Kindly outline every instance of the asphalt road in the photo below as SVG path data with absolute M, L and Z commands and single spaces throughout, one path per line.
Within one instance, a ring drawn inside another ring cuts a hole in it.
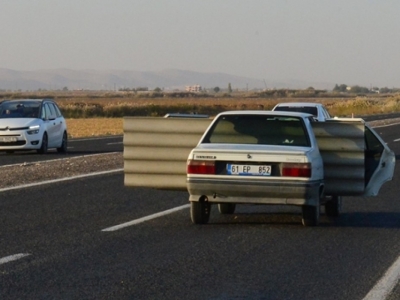
M 208 225 L 193 225 L 190 220 L 187 193 L 124 187 L 122 172 L 27 188 L 0 192 L 0 299 L 336 299 L 363 299 L 400 255 L 400 202 L 398 198 L 400 175 L 397 167 L 393 181 L 385 184 L 377 198 L 345 198 L 342 216 L 334 220 L 322 214 L 320 227 L 302 227 L 300 209 L 290 207 L 260 206 L 238 206 L 236 214 L 230 216 L 219 215 L 215 206 Z M 399 125 L 376 129 L 400 158 Z M 113 231 L 103 230 L 177 207 L 177 211 Z M 388 299 L 400 299 L 400 289 L 398 285 Z
M 68 150 L 67 154 L 61 154 L 56 151 L 56 149 L 49 149 L 48 153 L 44 155 L 36 154 L 36 151 L 25 151 L 15 152 L 11 154 L 7 154 L 6 152 L 0 152 L 0 166 L 4 165 L 36 162 L 37 161 L 42 161 L 60 158 L 66 156 L 71 157 L 104 153 L 115 152 L 123 152 L 123 136 L 110 136 L 108 137 L 100 137 L 76 139 L 72 139 L 68 141 Z

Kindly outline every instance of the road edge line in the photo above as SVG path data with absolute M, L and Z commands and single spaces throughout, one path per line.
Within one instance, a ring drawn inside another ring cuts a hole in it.
M 400 255 L 397 259 L 386 272 L 383 277 L 379 280 L 366 296 L 362 300 L 382 300 L 387 298 L 394 288 L 399 281 L 400 277 Z
M 0 189 L 0 193 L 6 191 L 20 189 L 37 186 L 41 185 L 54 183 L 72 180 L 82 178 L 90 177 L 94 176 L 107 174 L 112 173 L 120 172 L 124 170 L 123 168 L 119 168 L 119 169 L 110 170 L 106 171 L 95 172 L 91 173 L 78 175 L 74 176 L 61 178 L 32 183 L 16 186 L 9 187 Z

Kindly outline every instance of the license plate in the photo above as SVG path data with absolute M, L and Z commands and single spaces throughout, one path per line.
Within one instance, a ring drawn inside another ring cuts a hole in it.
M 0 137 L 0 142 L 7 142 L 11 143 L 12 142 L 16 142 L 17 140 L 17 138 L 15 137 L 11 137 L 5 136 L 7 137 Z
M 227 164 L 227 173 L 230 175 L 243 175 L 270 176 L 271 174 L 271 166 L 269 165 L 245 165 L 231 164 Z

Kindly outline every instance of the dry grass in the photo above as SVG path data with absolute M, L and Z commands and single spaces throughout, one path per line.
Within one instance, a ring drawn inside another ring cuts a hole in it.
M 91 137 L 96 136 L 119 135 L 123 134 L 123 118 L 91 118 L 89 119 L 66 119 L 67 127 L 70 138 Z
M 212 113 L 217 111 L 246 109 L 265 110 L 270 110 L 275 105 L 280 102 L 319 102 L 324 104 L 332 116 L 345 117 L 356 117 L 366 115 L 397 112 L 400 112 L 400 95 L 395 95 L 390 97 L 384 98 L 363 97 L 326 99 L 322 98 L 305 98 L 291 99 L 287 98 L 273 99 L 250 98 L 218 99 L 202 98 L 170 99 L 154 99 L 118 100 L 87 100 L 83 102 L 89 105 L 102 105 L 105 111 L 111 107 L 122 107 L 152 106 L 174 108 L 178 108 L 179 111 L 169 111 L 171 112 L 184 112 L 183 107 L 187 108 L 188 104 L 194 108 L 198 108 L 200 113 L 207 113 L 208 109 Z M 82 118 L 74 119 L 70 118 L 66 120 L 70 138 L 114 135 L 123 135 L 123 118 Z M 148 114 L 154 116 L 162 116 L 164 112 L 155 110 Z M 69 105 L 61 101 L 61 105 Z M 130 115 L 128 113 L 123 115 Z

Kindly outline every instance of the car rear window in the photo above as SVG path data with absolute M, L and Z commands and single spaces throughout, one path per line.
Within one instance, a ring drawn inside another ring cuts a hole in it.
M 219 117 L 210 129 L 201 143 L 247 144 L 274 145 L 299 146 L 310 146 L 309 138 L 302 118 L 297 117 L 261 115 L 224 115 Z
M 316 117 L 318 116 L 318 111 L 316 107 L 300 106 L 278 106 L 273 110 L 277 111 L 281 111 L 298 112 L 307 113 L 311 114 Z

